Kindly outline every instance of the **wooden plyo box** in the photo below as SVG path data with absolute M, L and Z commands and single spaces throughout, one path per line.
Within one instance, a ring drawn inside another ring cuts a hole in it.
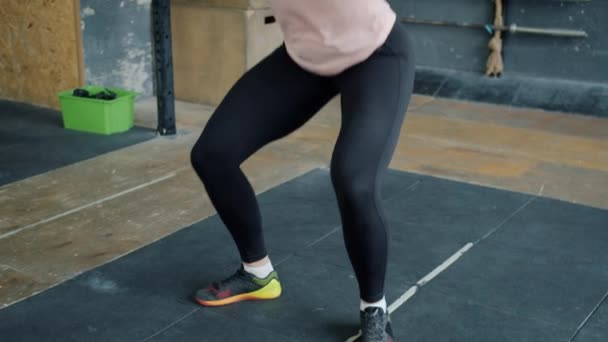
M 230 88 L 242 74 L 280 45 L 282 36 L 276 23 L 266 24 L 266 18 L 272 15 L 266 0 L 172 0 L 172 26 L 176 98 L 182 100 L 213 105 L 217 105 Z

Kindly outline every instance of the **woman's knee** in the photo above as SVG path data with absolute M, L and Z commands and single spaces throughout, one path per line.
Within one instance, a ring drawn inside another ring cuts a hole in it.
M 331 168 L 331 177 L 334 188 L 340 198 L 358 206 L 363 205 L 368 202 L 374 200 L 375 192 L 375 180 L 373 174 L 370 174 L 351 166 L 346 163 L 337 163 L 333 162 Z
M 212 168 L 215 169 L 224 169 L 234 163 L 231 161 L 230 150 L 227 146 L 224 146 L 215 139 L 211 139 L 203 134 L 192 148 L 190 155 L 191 164 L 200 177 L 208 170 Z
M 193 146 L 191 150 L 190 155 L 191 164 L 199 176 L 203 169 L 204 165 L 206 165 L 206 159 L 209 159 L 208 154 L 208 150 L 202 143 L 201 145 L 200 140 Z

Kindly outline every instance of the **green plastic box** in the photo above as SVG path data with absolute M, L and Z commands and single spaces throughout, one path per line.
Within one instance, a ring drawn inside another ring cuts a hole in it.
M 134 123 L 134 101 L 136 93 L 131 91 L 115 88 L 107 88 L 117 94 L 117 98 L 111 101 L 73 96 L 73 89 L 60 92 L 58 95 L 62 114 L 64 127 L 68 129 L 108 135 L 127 131 L 133 127 Z M 81 87 L 93 95 L 103 91 L 104 87 L 91 86 Z

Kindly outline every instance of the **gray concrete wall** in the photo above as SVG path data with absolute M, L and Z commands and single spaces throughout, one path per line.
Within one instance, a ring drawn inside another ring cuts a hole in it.
M 485 31 L 417 25 L 406 25 L 414 41 L 417 65 L 425 67 L 434 67 L 472 71 L 483 71 L 487 54 L 488 35 Z M 400 18 L 409 17 L 419 19 L 477 22 L 485 23 L 490 18 L 492 5 L 491 1 L 469 0 L 452 1 L 448 0 L 389 0 Z
M 513 74 L 524 74 L 528 76 L 608 83 L 608 20 L 604 20 L 608 12 L 608 1 L 591 1 L 585 2 L 550 0 L 507 0 L 506 23 L 516 23 L 521 26 L 531 26 L 582 29 L 586 30 L 590 35 L 588 39 L 572 39 L 544 37 L 525 35 L 508 35 L 505 40 L 504 53 L 506 72 Z M 480 72 L 484 71 L 488 53 L 487 44 L 490 36 L 483 30 L 448 27 L 436 27 L 420 25 L 407 25 L 415 41 L 418 64 L 422 66 Z M 493 19 L 493 1 L 469 0 L 450 1 L 445 0 L 388 0 L 401 17 L 411 17 L 422 19 L 484 23 L 491 23 Z
M 538 37 L 527 35 L 513 35 L 506 40 L 505 49 L 506 66 L 515 72 L 533 76 L 552 78 L 560 78 L 608 83 L 608 19 L 608 1 L 603 0 L 586 2 L 577 2 L 529 0 L 511 0 L 515 5 L 508 8 L 507 19 L 522 25 L 564 27 L 576 29 L 582 29 L 588 32 L 590 36 L 586 39 L 571 39 Z
M 153 95 L 154 91 L 154 75 L 153 62 L 152 23 L 150 5 L 152 0 L 81 0 L 81 17 L 84 52 L 85 80 L 86 84 L 109 86 L 124 88 L 139 92 L 141 98 Z

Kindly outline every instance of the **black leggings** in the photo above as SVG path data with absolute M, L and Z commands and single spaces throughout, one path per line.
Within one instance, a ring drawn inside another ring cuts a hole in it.
M 266 144 L 286 136 L 303 125 L 337 94 L 341 94 L 342 124 L 331 162 L 331 178 L 339 205 L 346 248 L 358 280 L 361 298 L 372 303 L 383 298 L 388 249 L 388 227 L 381 207 L 380 182 L 394 151 L 413 87 L 414 75 L 414 63 L 411 43 L 403 27 L 397 23 L 386 42 L 368 59 L 333 77 L 322 77 L 306 71 L 294 63 L 283 45 L 246 73 L 227 94 L 210 119 L 191 153 L 192 164 L 201 179 L 214 206 L 233 237 L 243 262 L 254 262 L 267 256 L 262 232 L 261 217 L 254 191 L 240 167 L 245 160 Z

